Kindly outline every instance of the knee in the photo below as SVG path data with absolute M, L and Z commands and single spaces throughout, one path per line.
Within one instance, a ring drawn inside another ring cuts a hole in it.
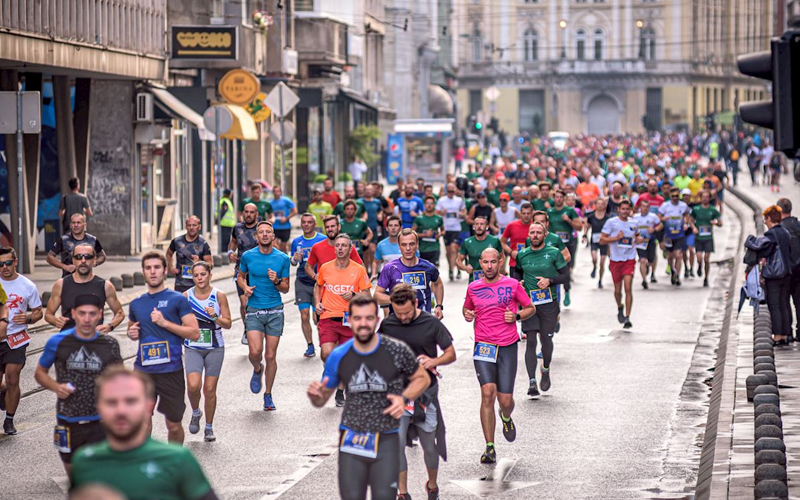
M 493 405 L 497 397 L 497 393 L 495 388 L 482 388 L 481 395 L 482 404 Z
M 20 379 L 20 373 L 9 373 L 8 371 L 5 375 L 7 388 L 15 389 L 19 387 Z
M 203 389 L 203 393 L 204 397 L 206 400 L 216 398 L 216 387 L 209 386 L 205 386 Z
M 276 362 L 276 353 L 272 350 L 266 350 L 264 355 L 264 359 L 267 364 L 272 364 Z
M 199 382 L 193 382 L 187 381 L 187 391 L 192 394 L 196 394 L 200 393 L 201 389 L 201 383 Z

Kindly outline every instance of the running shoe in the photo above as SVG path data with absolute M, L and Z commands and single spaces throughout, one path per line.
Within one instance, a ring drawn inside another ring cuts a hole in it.
M 642 283 L 642 287 L 645 289 L 649 289 L 649 286 L 647 280 L 643 280 Z
M 624 308 L 620 307 L 618 309 L 618 313 L 617 318 L 619 323 L 624 323 L 625 319 L 624 310 Z
M 632 324 L 629 318 L 626 318 L 623 327 L 625 329 L 630 329 L 632 328 Z
M 263 407 L 264 411 L 274 411 L 276 410 L 276 406 L 274 402 L 271 394 L 267 394 L 265 393 L 263 397 L 264 401 L 264 405 Z
M 569 307 L 571 303 L 570 297 L 570 293 L 569 292 L 565 292 L 564 297 L 564 307 Z
M 482 455 L 480 461 L 483 464 L 492 464 L 496 462 L 496 455 L 495 446 L 487 444 L 485 452 Z
M 697 273 L 697 277 L 702 277 L 703 271 L 701 266 L 698 266 Z
M 560 321 L 558 321 L 555 328 L 555 333 L 559 333 L 560 331 L 561 326 Z
M 204 435 L 204 441 L 207 442 L 213 442 L 217 441 L 215 436 L 212 428 L 205 428 Z
M 690 272 L 688 268 L 687 267 L 684 271 L 684 279 L 688 279 L 690 276 Z
M 602 289 L 604 288 L 602 282 L 600 281 L 598 281 L 597 287 L 598 289 Z
M 314 346 L 311 344 L 309 344 L 303 356 L 306 358 L 310 358 L 315 356 L 315 351 Z
M 527 392 L 527 395 L 531 397 L 539 397 L 540 393 L 538 389 L 537 384 L 535 380 L 532 380 L 530 383 L 529 388 Z
M 201 413 L 197 415 L 192 414 L 189 426 L 189 432 L 192 434 L 196 434 L 199 432 L 200 428 L 199 426 L 201 417 L 202 417 L 202 413 Z
M 543 359 L 543 354 L 540 350 L 537 354 L 537 358 L 539 359 Z
M 6 396 L 7 389 L 2 389 L 4 390 L 0 390 L 0 411 L 1 411 L 5 412 L 6 410 L 5 396 Z
M 703 287 L 708 287 L 709 285 L 708 277 L 705 277 L 703 283 Z
M 451 283 L 454 279 L 454 274 L 452 270 L 452 268 L 449 272 L 449 281 L 451 281 Z
M 504 437 L 508 442 L 513 442 L 516 438 L 516 429 L 513 420 L 509 417 L 507 421 L 503 419 L 502 410 L 498 408 L 498 413 L 500 417 L 501 424 Z
M 14 421 L 11 419 L 6 418 L 4 421 L 3 426 L 4 433 L 7 435 L 16 435 L 17 431 L 14 425 Z
M 412 500 L 412 498 L 409 493 L 398 493 L 397 496 L 397 500 Z
M 252 393 L 256 394 L 260 392 L 262 387 L 262 377 L 264 370 L 264 365 L 262 362 L 260 365 L 260 371 L 256 372 L 256 371 L 253 372 L 250 383 L 250 389 Z
M 242 336 L 241 343 L 241 344 L 245 345 L 249 345 L 246 332 L 244 332 Z
M 344 393 L 342 389 L 337 389 L 335 396 L 335 403 L 336 407 L 344 407 L 345 405 L 345 397 Z
M 651 274 L 650 279 L 650 283 L 657 283 L 657 278 L 656 280 L 655 274 Z
M 666 270 L 665 270 L 667 275 L 671 275 L 672 274 L 672 270 L 670 265 L 667 265 Z M 663 257 L 666 258 L 666 257 L 667 256 Z
M 675 285 L 678 287 L 680 287 L 682 283 L 681 283 L 680 279 L 676 279 L 676 281 Z
M 456 277 L 457 281 L 458 280 L 462 279 L 462 276 L 460 268 L 457 272 Z
M 694 278 L 695 276 L 694 270 L 695 269 L 691 268 L 689 270 L 689 276 L 690 278 Z
M 431 489 L 426 481 L 425 486 L 425 492 L 426 490 L 428 500 L 439 500 L 439 488 Z
M 676 273 L 671 273 L 671 284 L 674 286 L 676 284 L 677 278 Z
M 596 277 L 596 273 L 597 269 L 596 266 L 593 266 L 593 269 L 591 273 L 591 278 L 595 278 Z
M 541 374 L 541 380 L 540 385 L 542 392 L 548 391 L 551 385 L 550 374 L 550 369 L 542 369 Z

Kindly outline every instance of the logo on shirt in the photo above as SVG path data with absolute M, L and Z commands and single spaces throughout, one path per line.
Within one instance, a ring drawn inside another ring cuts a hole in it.
M 164 301 L 159 301 L 157 307 L 159 309 L 168 307 L 168 301 L 166 300 L 162 300 Z
M 361 366 L 358 370 L 351 378 L 348 384 L 348 391 L 353 393 L 368 392 L 386 392 L 388 388 L 388 384 L 377 371 L 370 371 L 363 362 Z
M 24 302 L 24 298 L 14 293 L 10 293 L 7 300 L 6 305 L 10 310 L 16 309 L 19 310 L 21 309 Z
M 100 371 L 102 368 L 102 361 L 96 353 L 88 351 L 85 347 L 81 347 L 79 350 L 71 354 L 67 360 L 66 365 L 68 370 L 87 371 Z
M 140 467 L 140 471 L 149 479 L 154 479 L 157 475 L 161 473 L 161 469 L 155 462 L 149 461 L 141 466 Z
M 350 292 L 355 292 L 355 288 L 351 285 L 337 284 L 327 284 L 327 282 L 324 286 L 327 291 L 338 294 L 342 294 Z

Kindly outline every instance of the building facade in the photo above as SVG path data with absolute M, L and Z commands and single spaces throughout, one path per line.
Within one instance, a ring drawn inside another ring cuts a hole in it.
M 510 133 L 544 133 L 560 129 L 574 134 L 634 132 L 667 127 L 699 129 L 706 115 L 733 112 L 739 103 L 764 97 L 767 89 L 763 84 L 740 75 L 736 66 L 737 55 L 767 49 L 774 30 L 774 2 L 749 0 L 471 0 L 455 4 L 459 35 L 457 46 L 459 65 L 459 123 L 481 111 L 498 119 L 500 128 Z M 500 92 L 492 103 L 484 90 L 495 86 Z

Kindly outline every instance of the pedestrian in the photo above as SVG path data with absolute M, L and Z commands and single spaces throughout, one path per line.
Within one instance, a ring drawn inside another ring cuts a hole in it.
M 80 182 L 78 178 L 74 177 L 69 179 L 68 184 L 70 192 L 62 196 L 59 208 L 59 217 L 62 222 L 62 234 L 66 234 L 70 228 L 70 222 L 73 215 L 80 214 L 89 217 L 93 216 L 93 211 L 87 196 L 80 192 Z
M 70 219 L 70 231 L 62 235 L 54 244 L 50 250 L 46 258 L 47 263 L 52 266 L 62 270 L 62 277 L 69 275 L 75 271 L 75 265 L 72 260 L 73 249 L 79 244 L 87 244 L 91 246 L 96 257 L 95 265 L 100 265 L 106 261 L 106 255 L 102 246 L 96 237 L 86 232 L 86 217 L 82 214 L 73 214 Z
M 782 210 L 777 206 L 773 205 L 766 208 L 762 213 L 767 230 L 762 238 L 769 243 L 763 251 L 759 253 L 759 257 L 767 259 L 761 274 L 765 281 L 765 293 L 771 321 L 773 339 L 776 345 L 788 345 L 788 339 L 791 335 L 791 311 L 790 307 L 791 289 L 791 235 L 781 224 L 782 218 Z
M 224 245 L 230 241 L 233 229 L 237 222 L 236 212 L 231 197 L 231 189 L 225 189 L 219 202 L 217 218 L 221 228 L 220 245 Z
M 782 217 L 781 226 L 785 228 L 789 232 L 791 239 L 791 246 L 793 255 L 797 254 L 800 249 L 800 222 L 797 218 L 792 216 L 792 202 L 787 198 L 782 198 L 777 201 L 776 205 L 782 210 Z M 790 338 L 794 341 L 800 341 L 800 261 L 792 262 L 793 266 L 791 273 L 790 291 L 795 313 L 795 334 Z
M 355 191 L 356 197 L 360 197 L 364 195 L 359 189 L 359 184 L 362 180 L 363 176 L 368 170 L 367 165 L 356 155 L 353 159 L 352 163 L 348 167 L 348 171 L 350 174 Z
M 466 153 L 465 148 L 460 143 L 453 154 L 454 160 L 454 175 L 457 176 L 462 173 L 463 163 Z
M 172 240 L 166 252 L 166 258 L 171 272 L 175 277 L 174 291 L 182 293 L 194 286 L 192 268 L 195 263 L 203 261 L 213 268 L 213 261 L 209 245 L 201 235 L 201 223 L 199 217 L 191 214 L 185 221 L 186 233 Z M 173 255 L 175 255 L 176 260 L 173 266 Z

